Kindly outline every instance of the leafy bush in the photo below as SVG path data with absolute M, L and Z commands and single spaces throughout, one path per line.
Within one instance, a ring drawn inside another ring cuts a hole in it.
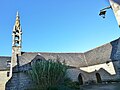
M 58 61 L 54 62 L 53 60 L 38 60 L 40 61 L 33 62 L 31 66 L 32 68 L 32 69 L 28 71 L 28 76 L 29 74 L 31 78 L 34 82 L 36 86 L 35 85 L 35 90 L 57 90 L 57 86 L 61 84 L 61 82 L 63 82 L 65 78 L 65 74 L 67 69 L 66 65 L 61 63 Z

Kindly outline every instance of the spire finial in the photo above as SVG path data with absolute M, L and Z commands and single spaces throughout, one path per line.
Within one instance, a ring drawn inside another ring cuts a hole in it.
M 19 16 L 19 13 L 18 10 L 16 16 Z

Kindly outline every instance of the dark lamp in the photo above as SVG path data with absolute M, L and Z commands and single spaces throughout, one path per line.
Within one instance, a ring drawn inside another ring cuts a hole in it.
M 106 12 L 106 10 L 100 10 L 99 16 L 103 17 L 104 18 L 105 18 Z

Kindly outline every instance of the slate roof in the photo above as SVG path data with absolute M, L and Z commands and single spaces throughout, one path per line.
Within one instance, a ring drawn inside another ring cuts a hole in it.
M 8 68 L 7 63 L 9 61 L 11 61 L 11 57 L 4 56 L 0 56 L 0 71 L 5 70 L 9 70 L 9 66 Z
M 84 53 L 85 55 L 86 60 L 88 64 L 89 65 L 93 65 L 100 64 L 108 62 L 117 60 L 118 59 L 120 60 L 120 56 L 119 58 L 116 59 L 115 57 L 116 57 L 117 50 L 118 52 L 118 47 L 120 43 L 119 41 L 120 39 L 115 39 L 117 40 L 112 41 L 109 43 L 103 45 L 91 50 Z
M 20 66 L 21 66 L 26 64 L 30 62 L 34 59 L 35 61 L 35 58 L 38 54 L 41 58 L 45 58 L 46 60 L 50 59 L 54 60 L 59 59 L 62 63 L 65 59 L 65 63 L 70 66 L 75 67 L 83 67 L 99 64 L 106 63 L 114 60 L 116 55 L 116 52 L 118 52 L 117 49 L 118 51 L 118 47 L 120 44 L 120 39 L 117 39 L 111 42 L 96 48 L 91 50 L 84 53 L 58 53 L 42 52 L 23 52 L 22 56 L 20 58 L 19 56 Z M 118 58 L 116 59 L 120 59 L 120 57 Z
M 111 61 L 110 56 L 111 56 L 112 46 L 109 44 L 105 44 L 107 45 L 104 45 L 100 47 L 94 49 L 84 53 L 86 58 L 86 60 L 89 66 L 92 65 L 100 64 L 105 63 L 108 61 Z
M 84 59 L 84 54 L 82 53 L 52 53 L 38 52 L 24 52 L 20 58 L 19 56 L 19 62 L 20 66 L 24 65 L 32 61 L 36 56 L 37 55 L 39 55 L 47 60 L 51 59 L 54 60 L 59 59 L 60 62 L 64 62 L 64 60 L 66 64 L 70 66 L 76 67 L 85 66 L 87 65 Z

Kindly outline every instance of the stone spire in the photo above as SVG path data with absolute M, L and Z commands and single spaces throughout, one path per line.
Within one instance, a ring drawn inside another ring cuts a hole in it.
M 13 46 L 20 46 L 21 48 L 22 38 L 22 32 L 21 28 L 20 21 L 19 13 L 17 12 L 15 24 L 13 30 L 13 35 L 12 33 L 13 39 L 12 47 Z
M 18 12 L 17 11 L 16 17 L 15 26 L 14 24 L 12 35 L 12 56 L 11 60 L 12 64 L 12 67 L 18 66 L 18 61 L 19 63 L 18 58 L 20 56 L 21 56 L 22 40 L 22 31 L 20 23 L 20 17 Z

